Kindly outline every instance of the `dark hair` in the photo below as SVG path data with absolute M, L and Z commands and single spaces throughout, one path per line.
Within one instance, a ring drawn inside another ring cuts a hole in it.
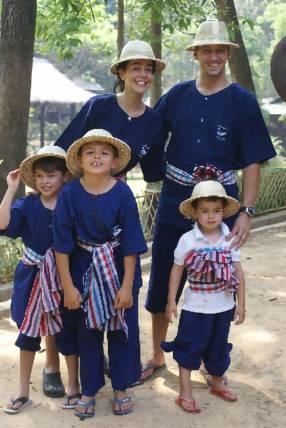
M 128 60 L 118 64 L 117 69 L 117 79 L 114 83 L 114 88 L 113 86 L 114 93 L 116 93 L 123 92 L 125 88 L 125 82 L 120 78 L 119 69 L 126 70 L 129 60 Z M 156 70 L 156 65 L 155 61 L 152 61 L 152 74 L 154 74 Z
M 210 196 L 208 197 L 201 197 L 194 200 L 191 204 L 194 209 L 197 209 L 200 201 L 206 201 L 215 202 L 221 200 L 224 208 L 227 206 L 228 202 L 226 198 L 215 196 Z
M 43 171 L 47 173 L 51 173 L 56 171 L 60 171 L 64 174 L 69 171 L 68 170 L 66 166 L 66 163 L 64 159 L 51 156 L 40 158 L 39 159 L 32 163 L 32 172 L 35 173 L 37 169 Z
M 111 147 L 115 158 L 118 157 L 119 157 L 119 153 L 117 148 L 113 145 L 107 142 L 104 143 Z M 79 149 L 77 155 L 78 157 L 81 156 L 82 152 L 82 150 L 85 145 L 82 145 Z M 94 143 L 101 143 L 98 141 L 94 141 Z M 89 144 L 88 142 L 87 144 Z

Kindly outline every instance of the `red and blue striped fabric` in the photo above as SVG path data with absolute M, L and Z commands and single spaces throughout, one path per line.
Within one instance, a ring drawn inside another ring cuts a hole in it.
M 84 276 L 83 280 L 84 286 L 84 295 L 88 295 L 88 299 L 84 302 L 83 307 L 87 314 L 86 321 L 87 328 L 92 328 L 110 331 L 119 330 L 123 330 L 128 338 L 128 328 L 124 318 L 124 310 L 116 310 L 114 307 L 115 296 L 120 288 L 120 284 L 115 264 L 113 248 L 119 244 L 117 240 L 98 245 L 84 241 L 78 238 L 77 242 L 79 246 L 92 253 L 92 262 Z
M 210 164 L 206 164 L 205 166 L 199 166 L 195 167 L 192 174 L 190 174 L 168 163 L 167 162 L 166 172 L 166 176 L 168 179 L 184 186 L 193 186 L 201 181 L 206 180 L 215 180 L 225 185 L 234 184 L 236 181 L 236 176 L 234 171 L 232 170 L 224 172 L 216 167 Z
M 217 293 L 225 290 L 232 291 L 236 291 L 238 287 L 239 283 L 238 279 L 235 273 L 230 250 L 222 249 L 213 249 L 215 250 L 204 251 L 206 250 L 191 251 L 185 259 L 185 264 L 188 274 L 188 280 L 191 290 L 195 292 L 208 293 Z
M 62 329 L 62 322 L 59 308 L 61 299 L 59 278 L 57 272 L 54 254 L 52 249 L 48 249 L 44 256 L 38 254 L 26 246 L 22 260 L 25 265 L 30 266 L 37 265 L 39 270 L 34 281 L 22 325 L 21 324 L 20 332 L 29 336 L 33 337 L 53 335 Z

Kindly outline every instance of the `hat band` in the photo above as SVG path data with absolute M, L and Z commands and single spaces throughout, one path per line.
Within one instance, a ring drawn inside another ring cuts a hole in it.
M 185 186 L 193 186 L 197 184 L 202 181 L 209 180 L 214 180 L 219 182 L 222 184 L 227 185 L 236 184 L 236 175 L 234 170 L 224 172 L 212 165 L 208 164 L 204 166 L 194 167 L 192 175 L 174 166 L 167 162 L 166 173 L 166 178 L 179 184 Z

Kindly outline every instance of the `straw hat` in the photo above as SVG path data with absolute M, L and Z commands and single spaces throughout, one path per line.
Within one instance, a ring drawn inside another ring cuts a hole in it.
M 112 65 L 110 69 L 110 73 L 117 75 L 117 68 L 120 63 L 131 60 L 142 59 L 151 60 L 155 62 L 156 66 L 156 71 L 162 71 L 167 65 L 160 59 L 156 58 L 153 51 L 151 47 L 147 42 L 138 40 L 133 40 L 135 41 L 130 41 L 126 43 L 121 52 L 119 59 L 114 63 Z
M 192 51 L 195 47 L 199 46 L 208 45 L 226 45 L 232 48 L 239 48 L 239 45 L 230 41 L 226 26 L 224 22 L 209 18 L 209 19 L 200 24 L 198 28 L 192 45 L 186 49 Z
M 202 181 L 195 185 L 191 197 L 181 203 L 179 207 L 180 212 L 187 218 L 196 218 L 196 211 L 192 205 L 192 202 L 199 198 L 216 197 L 223 198 L 228 202 L 224 209 L 224 213 L 223 217 L 225 218 L 235 214 L 240 208 L 240 203 L 235 199 L 227 195 L 225 190 L 223 186 L 219 182 L 211 180 L 205 180 L 207 181 Z
M 83 137 L 75 141 L 69 148 L 67 152 L 67 166 L 70 171 L 73 175 L 78 176 L 82 174 L 82 170 L 79 165 L 78 155 L 80 148 L 89 143 L 93 142 L 106 143 L 110 144 L 116 148 L 118 152 L 118 161 L 116 169 L 112 170 L 112 174 L 115 175 L 126 167 L 131 157 L 131 152 L 130 148 L 126 143 L 119 139 L 112 136 L 112 134 L 105 130 L 101 129 L 92 129 L 87 132 Z
M 20 166 L 20 174 L 21 178 L 26 185 L 33 189 L 37 190 L 34 175 L 32 169 L 34 162 L 42 158 L 52 157 L 61 159 L 66 160 L 66 152 L 60 147 L 53 145 L 48 145 L 50 146 L 45 146 L 40 149 L 37 153 L 30 156 L 23 160 Z

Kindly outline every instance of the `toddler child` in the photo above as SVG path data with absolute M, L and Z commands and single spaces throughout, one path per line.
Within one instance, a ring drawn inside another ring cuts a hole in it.
M 186 411 L 192 413 L 199 413 L 201 409 L 192 394 L 191 382 L 190 378 L 192 370 L 198 370 L 202 360 L 208 373 L 210 393 L 215 395 L 227 401 L 237 401 L 237 396 L 224 383 L 223 375 L 230 365 L 230 353 L 232 345 L 228 343 L 228 337 L 231 321 L 235 320 L 235 324 L 241 324 L 245 317 L 245 290 L 244 275 L 241 267 L 239 250 L 231 249 L 231 241 L 224 240 L 230 231 L 222 219 L 237 213 L 240 205 L 238 201 L 227 195 L 223 187 L 219 182 L 208 180 L 199 183 L 195 186 L 191 197 L 180 204 L 180 211 L 187 218 L 196 220 L 194 228 L 190 231 L 182 235 L 174 252 L 174 264 L 170 275 L 168 301 L 166 308 L 166 315 L 170 322 L 173 315 L 177 318 L 176 293 L 185 267 L 188 275 L 188 286 L 184 293 L 184 300 L 177 335 L 173 342 L 161 342 L 162 349 L 167 352 L 173 352 L 173 357 L 179 365 L 180 385 L 180 393 L 176 400 L 176 404 Z M 237 304 L 233 297 L 237 294 Z

